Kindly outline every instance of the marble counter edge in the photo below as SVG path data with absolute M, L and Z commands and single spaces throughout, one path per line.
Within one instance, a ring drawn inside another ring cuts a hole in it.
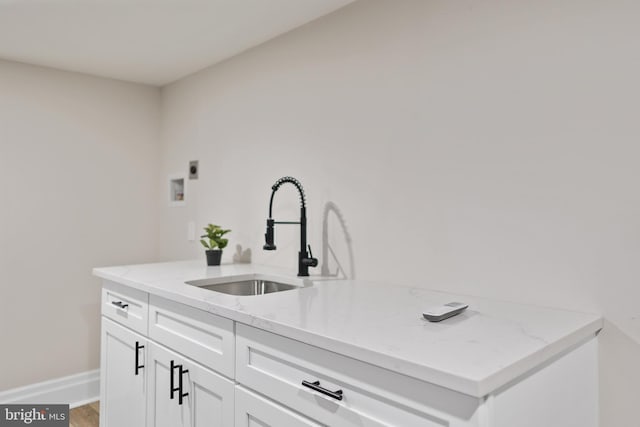
M 495 392 L 533 371 L 541 369 L 553 361 L 568 353 L 573 349 L 579 346 L 597 335 L 604 325 L 604 318 L 595 315 L 592 320 L 573 332 L 549 344 L 544 348 L 524 358 L 517 361 L 511 365 L 479 381 L 476 394 L 480 396 L 485 396 Z

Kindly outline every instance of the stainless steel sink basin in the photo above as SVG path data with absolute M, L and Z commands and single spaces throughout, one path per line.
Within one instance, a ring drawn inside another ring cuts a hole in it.
M 254 279 L 250 280 L 221 283 L 209 283 L 205 280 L 186 282 L 188 284 L 200 287 L 201 288 L 238 296 L 250 296 L 261 295 L 269 293 L 285 291 L 298 288 L 298 286 L 273 281 L 258 279 Z

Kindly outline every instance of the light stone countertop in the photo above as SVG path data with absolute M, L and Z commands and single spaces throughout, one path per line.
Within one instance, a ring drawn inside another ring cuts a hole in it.
M 234 264 L 208 268 L 202 260 L 97 268 L 92 271 L 95 276 L 166 298 L 268 331 L 476 397 L 482 397 L 592 337 L 602 328 L 603 320 L 599 315 L 552 309 L 451 294 L 406 286 L 356 280 L 335 280 L 312 276 L 304 280 L 295 277 L 295 273 L 260 265 Z M 229 278 L 240 280 L 253 278 L 257 274 L 274 280 L 307 285 L 299 289 L 257 296 L 233 296 L 188 285 L 184 281 L 212 278 L 227 282 Z M 453 301 L 469 303 L 469 308 L 461 314 L 438 323 L 431 323 L 422 318 L 423 308 Z

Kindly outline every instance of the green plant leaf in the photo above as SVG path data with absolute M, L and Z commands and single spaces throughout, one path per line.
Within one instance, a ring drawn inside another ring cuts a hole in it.
M 222 249 L 228 245 L 228 239 L 223 239 L 222 236 L 230 232 L 230 229 L 223 229 L 218 225 L 209 223 L 204 229 L 206 233 L 200 237 L 203 238 L 208 238 L 208 243 L 201 239 L 202 245 L 210 249 L 218 248 Z

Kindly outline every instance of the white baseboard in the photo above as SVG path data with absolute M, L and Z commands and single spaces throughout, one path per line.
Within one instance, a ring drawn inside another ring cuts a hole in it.
M 0 392 L 0 404 L 19 403 L 44 404 L 69 404 L 71 408 L 95 401 L 99 399 L 100 385 L 99 387 L 100 375 L 100 370 L 94 370 L 74 375 L 64 377 L 9 390 Z

